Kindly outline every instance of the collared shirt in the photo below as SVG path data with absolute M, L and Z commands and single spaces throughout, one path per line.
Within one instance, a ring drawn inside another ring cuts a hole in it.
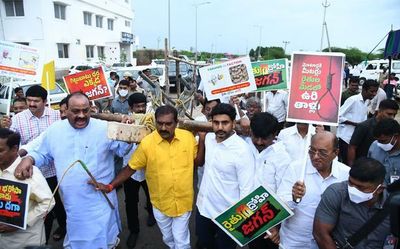
M 385 167 L 386 169 L 385 184 L 387 185 L 391 183 L 390 178 L 391 175 L 395 175 L 399 176 L 400 174 L 400 150 L 390 154 L 379 147 L 377 145 L 377 141 L 374 141 L 371 145 L 368 152 L 368 157 L 375 159 L 382 163 Z
M 343 91 L 341 95 L 341 105 L 343 105 L 346 100 L 350 97 L 355 95 L 359 93 L 358 91 L 354 92 L 352 92 L 348 89 L 344 91 Z
M 24 248 L 29 245 L 44 245 L 45 241 L 44 230 L 44 216 L 53 208 L 55 203 L 54 198 L 50 204 L 52 193 L 45 179 L 40 171 L 35 167 L 33 167 L 33 173 L 32 177 L 25 180 L 19 180 L 14 177 L 14 172 L 21 159 L 19 156 L 6 170 L 0 170 L 0 178 L 23 183 L 30 185 L 30 191 L 27 220 L 27 230 L 19 230 L 9 233 L 0 233 L 0 247 L 7 249 L 19 249 Z
M 36 117 L 32 113 L 29 109 L 23 111 L 19 113 L 12 118 L 12 123 L 10 129 L 17 132 L 21 135 L 21 145 L 25 145 L 33 140 L 37 137 L 43 132 L 52 124 L 60 119 L 60 115 L 59 111 L 53 110 L 47 107 L 45 107 L 43 114 L 40 118 Z M 49 162 L 49 164 L 40 168 L 40 169 L 46 179 L 47 178 L 55 176 L 56 174 L 53 162 Z
M 387 99 L 387 97 L 386 93 L 383 89 L 379 87 L 376 95 L 371 101 L 369 107 L 369 112 L 373 114 L 377 111 L 378 111 L 380 102 L 383 100 Z
M 255 168 L 253 156 L 247 143 L 236 134 L 234 134 L 222 142 L 217 143 L 214 133 L 207 133 L 205 141 L 205 169 L 197 200 L 197 206 L 201 215 L 210 219 L 214 218 L 229 207 L 251 192 L 255 186 Z
M 185 213 L 192 210 L 194 190 L 193 192 L 193 183 L 194 161 L 197 154 L 197 143 L 192 133 L 181 129 L 175 129 L 175 135 L 171 143 L 161 137 L 157 131 L 155 131 L 145 137 L 141 142 L 130 160 L 128 165 L 135 170 L 146 169 L 146 179 L 148 186 L 152 205 L 167 216 L 172 217 L 180 216 Z
M 306 147 L 307 137 L 306 135 L 304 138 L 299 134 L 297 127 L 297 125 L 295 125 L 281 130 L 278 136 L 278 141 L 282 141 L 285 146 L 285 148 L 289 155 L 293 161 L 303 159 L 305 153 L 309 153 L 308 152 L 309 143 Z M 311 126 L 311 135 L 315 135 L 315 127 Z
M 355 126 L 347 124 L 342 123 L 346 121 L 351 121 L 357 123 L 363 122 L 367 119 L 368 109 L 369 100 L 363 100 L 361 93 L 358 94 L 353 96 L 347 99 L 344 104 L 340 107 L 339 112 L 339 125 L 337 131 L 337 137 L 340 138 L 348 144 L 349 144 L 350 140 L 355 128 Z
M 259 153 L 257 149 L 254 145 L 250 137 L 246 137 L 245 140 L 249 145 L 253 154 L 255 162 L 255 170 L 259 185 L 265 185 L 269 187 L 275 193 L 280 185 L 284 174 L 291 161 L 292 161 L 289 155 L 286 151 L 283 142 L 277 142 L 269 146 Z
M 368 153 L 370 146 L 373 142 L 375 140 L 373 136 L 373 131 L 377 123 L 377 121 L 375 117 L 373 117 L 359 124 L 358 124 L 353 133 L 350 141 L 350 145 L 353 145 L 357 147 L 356 151 L 356 155 L 355 159 L 362 157 L 366 157 Z
M 128 98 L 125 98 L 125 100 L 121 101 L 119 94 L 115 99 L 113 99 L 111 107 L 111 112 L 113 113 L 128 114 L 130 110 L 130 108 L 128 102 Z
M 265 93 L 266 103 L 267 108 L 266 112 L 268 112 L 275 116 L 278 120 L 278 122 L 283 122 L 286 120 L 286 116 L 288 101 L 288 96 L 287 92 L 279 90 L 274 94 L 269 91 Z
M 330 185 L 323 194 L 315 214 L 315 219 L 317 219 L 323 223 L 335 226 L 332 232 L 332 236 L 341 246 L 345 245 L 345 239 L 348 238 L 356 232 L 378 211 L 382 209 L 385 200 L 387 196 L 385 191 L 382 199 L 371 207 L 369 207 L 364 203 L 355 204 L 349 199 L 348 188 L 348 181 L 343 182 L 337 183 Z M 390 234 L 390 218 L 388 215 L 375 229 L 362 240 L 360 242 L 354 249 L 373 249 L 382 248 L 386 237 Z
M 322 194 L 328 186 L 334 183 L 343 181 L 348 179 L 350 168 L 347 166 L 337 161 L 332 161 L 331 174 L 324 179 L 312 164 L 310 159 L 307 160 L 306 171 L 304 181 L 306 188 L 306 192 L 300 203 L 295 204 L 292 199 L 292 187 L 300 178 L 302 167 L 302 160 L 296 161 L 291 164 L 286 172 L 278 191 L 278 195 L 292 208 L 295 215 L 283 222 L 280 231 L 281 244 L 286 248 L 290 248 L 294 247 L 301 248 L 317 248 L 312 235 L 312 231 L 314 215 Z
M 122 157 L 127 150 L 128 144 L 122 142 L 110 140 L 107 136 L 107 122 L 100 120 L 91 118 L 88 125 L 84 128 L 80 129 L 73 128 L 67 120 L 63 120 L 56 122 L 48 128 L 44 134 L 43 141 L 38 148 L 29 153 L 34 159 L 36 164 L 39 168 L 49 162 L 54 160 L 58 180 L 64 177 L 60 184 L 60 190 L 63 202 L 67 215 L 67 233 L 68 235 L 64 241 L 64 247 L 69 248 L 108 248 L 108 245 L 114 243 L 120 230 L 120 219 L 118 211 L 118 202 L 115 190 L 107 194 L 115 209 L 111 209 L 103 195 L 92 186 L 86 183 L 91 179 L 82 166 L 78 163 L 69 168 L 76 160 L 81 160 L 97 181 L 106 184 L 110 183 L 114 177 L 114 154 Z

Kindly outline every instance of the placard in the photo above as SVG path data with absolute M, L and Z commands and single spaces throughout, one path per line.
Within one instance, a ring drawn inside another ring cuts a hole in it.
M 3 179 L 0 178 L 0 223 L 4 223 L 8 225 L 20 228 L 25 230 L 27 225 L 28 204 L 30 192 L 29 184 Z
M 260 186 L 248 195 L 235 204 L 224 212 L 217 216 L 213 221 L 240 246 L 242 247 L 266 232 L 269 229 L 275 226 L 293 215 L 293 212 L 267 187 L 263 186 Z
M 341 94 L 345 55 L 342 53 L 311 53 L 295 52 L 292 56 L 291 81 L 289 95 L 287 121 L 336 126 L 338 125 L 338 120 Z
M 205 93 L 208 100 L 212 100 L 239 94 L 251 92 L 256 90 L 256 85 L 250 60 L 248 56 L 231 60 L 220 64 L 203 67 L 199 69 L 203 84 Z
M 38 73 L 39 59 L 39 53 L 38 49 L 32 47 L 10 42 L 0 41 L 0 75 L 3 76 L 18 78 L 22 79 L 33 80 L 37 77 Z
M 257 88 L 257 92 L 276 90 L 283 90 L 288 89 L 288 59 L 275 59 L 273 60 L 268 60 L 264 61 L 252 62 L 252 67 L 255 80 Z
M 95 100 L 105 98 L 112 96 L 111 91 L 104 74 L 102 67 L 98 67 L 73 74 L 64 76 L 64 81 L 67 88 L 70 93 L 81 91 L 87 95 L 90 100 Z

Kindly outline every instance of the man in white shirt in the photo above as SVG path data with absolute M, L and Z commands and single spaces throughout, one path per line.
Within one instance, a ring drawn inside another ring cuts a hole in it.
M 25 183 L 30 185 L 29 203 L 26 209 L 28 213 L 27 218 L 27 229 L 24 230 L 4 224 L 0 223 L 0 248 L 5 249 L 19 249 L 24 248 L 27 246 L 39 246 L 45 244 L 44 225 L 44 217 L 54 206 L 54 200 L 51 201 L 52 197 L 52 193 L 44 177 L 37 167 L 33 167 L 33 177 L 22 181 L 15 178 L 14 173 L 16 167 L 21 160 L 18 154 L 18 152 L 21 136 L 17 133 L 5 128 L 0 128 L 0 179 L 3 179 Z
M 379 105 L 381 101 L 387 99 L 387 96 L 385 91 L 380 87 L 379 87 L 376 95 L 371 101 L 369 107 L 369 116 L 372 117 L 379 109 Z
M 208 100 L 206 97 L 204 100 L 204 107 L 203 107 L 201 115 L 195 118 L 195 121 L 203 122 L 207 122 L 212 119 L 211 118 L 210 115 L 214 107 L 215 108 L 220 102 L 220 100 L 218 99 L 212 100 Z M 200 189 L 201 182 L 204 172 L 204 167 L 202 166 L 198 167 L 197 168 L 197 188 Z M 196 140 L 198 140 L 198 136 L 196 136 Z
M 309 144 L 306 145 L 307 139 L 306 137 L 308 133 L 309 124 L 301 123 L 296 123 L 295 125 L 281 130 L 277 138 L 278 141 L 282 141 L 285 146 L 285 148 L 288 153 L 290 157 L 293 161 L 302 159 L 307 150 L 302 149 L 304 148 L 308 148 Z M 310 130 L 311 128 L 311 135 L 314 135 L 316 132 L 316 128 L 311 125 Z
M 338 144 L 336 136 L 332 132 L 322 131 L 317 133 L 312 137 L 309 152 L 309 158 L 306 163 L 304 181 L 299 180 L 302 176 L 303 160 L 296 161 L 291 164 L 286 172 L 278 191 L 278 195 L 292 208 L 295 215 L 283 222 L 280 231 L 280 243 L 285 249 L 298 248 L 318 248 L 312 235 L 313 220 L 316 209 L 321 198 L 321 195 L 328 186 L 334 183 L 343 181 L 347 179 L 350 168 L 334 159 L 338 154 Z M 294 202 L 299 199 L 302 200 L 298 203 Z
M 197 199 L 196 232 L 198 237 L 197 248 L 233 249 L 236 248 L 236 243 L 216 225 L 211 220 L 248 194 L 253 190 L 254 175 L 254 161 L 253 156 L 247 144 L 234 132 L 236 112 L 234 107 L 228 104 L 221 103 L 214 108 L 211 114 L 214 133 L 207 134 L 205 141 L 205 170 Z
M 287 92 L 279 90 L 272 90 L 274 91 L 266 92 L 265 95 L 266 107 L 266 111 L 270 113 L 275 116 L 278 120 L 279 124 L 279 128 L 278 132 L 283 129 L 286 118 L 287 109 L 288 103 L 288 96 Z
M 268 186 L 272 191 L 276 193 L 285 172 L 291 161 L 290 155 L 286 152 L 283 142 L 276 142 L 275 139 L 278 127 L 278 121 L 272 114 L 265 112 L 257 113 L 251 118 L 250 126 L 251 130 L 251 137 L 246 137 L 245 140 L 249 144 L 255 160 L 257 181 L 256 186 L 263 185 Z M 249 249 L 267 249 L 278 248 L 278 244 L 278 240 L 272 240 L 277 242 L 275 245 L 271 240 L 262 238 L 265 236 L 260 236 L 249 244 Z M 278 229 L 270 229 L 271 234 L 271 238 L 278 237 Z
M 368 105 L 371 99 L 373 99 L 376 95 L 379 87 L 379 83 L 374 80 L 367 80 L 362 86 L 362 90 L 359 94 L 349 97 L 345 102 L 339 109 L 339 125 L 337 129 L 337 135 L 339 139 L 339 148 L 340 152 L 339 157 L 339 161 L 343 162 L 347 162 L 347 155 L 348 147 L 352 135 L 356 126 L 367 119 L 368 111 Z

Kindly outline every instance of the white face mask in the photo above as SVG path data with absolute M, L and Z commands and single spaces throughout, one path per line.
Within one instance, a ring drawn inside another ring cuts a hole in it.
M 397 141 L 393 144 L 391 144 L 392 140 L 393 140 L 394 136 L 393 136 L 390 141 L 389 143 L 385 144 L 384 144 L 377 142 L 377 146 L 381 148 L 381 149 L 385 151 L 389 151 L 393 149 L 394 145 L 398 142 Z
M 120 89 L 122 90 L 119 90 L 119 95 L 123 97 L 126 97 L 127 96 L 129 91 L 124 89 Z
M 350 200 L 356 204 L 368 201 L 372 199 L 373 197 L 373 195 L 376 191 L 381 185 L 380 183 L 375 190 L 373 192 L 369 193 L 365 193 L 352 186 L 348 185 L 348 191 Z

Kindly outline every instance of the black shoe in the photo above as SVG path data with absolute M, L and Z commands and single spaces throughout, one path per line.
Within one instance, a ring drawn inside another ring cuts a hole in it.
M 153 215 L 149 215 L 147 219 L 147 226 L 151 227 L 155 225 L 156 223 L 156 221 Z
M 127 245 L 129 249 L 134 248 L 136 245 L 137 240 L 138 236 L 138 233 L 130 233 L 130 235 L 128 237 L 127 241 Z

